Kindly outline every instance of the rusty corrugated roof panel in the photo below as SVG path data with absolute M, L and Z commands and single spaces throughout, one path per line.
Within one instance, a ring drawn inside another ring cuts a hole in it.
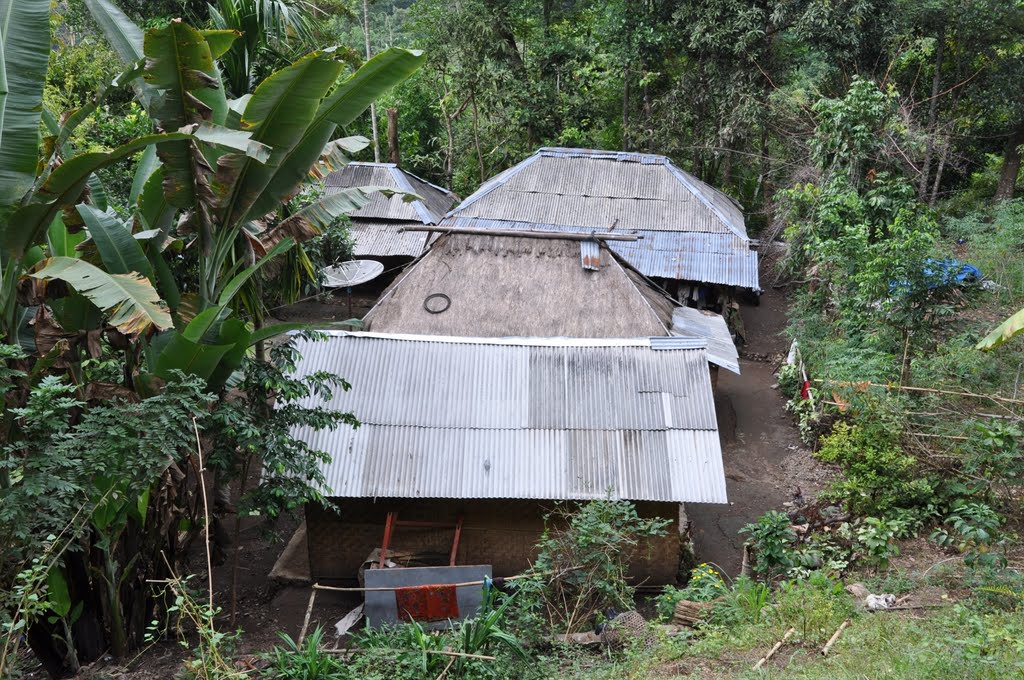
M 727 502 L 720 446 L 703 342 L 677 339 L 674 348 L 653 351 L 650 340 L 489 339 L 334 332 L 324 343 L 301 342 L 300 376 L 324 369 L 341 375 L 353 385 L 351 391 L 337 391 L 328 406 L 353 412 L 362 424 L 359 428 L 342 427 L 330 433 L 298 429 L 295 435 L 333 457 L 322 469 L 327 481 L 326 495 L 354 497 L 575 499 L 612 498 L 682 502 Z M 322 405 L 311 397 L 306 405 Z
M 600 244 L 595 240 L 580 241 L 581 265 L 583 269 L 591 271 L 599 271 L 601 267 L 601 251 Z
M 736 201 L 673 165 L 666 157 L 660 155 L 578 149 L 543 148 L 524 161 L 489 180 L 448 215 L 444 223 L 459 226 L 486 228 L 488 223 L 513 223 L 542 230 L 597 231 L 619 231 L 657 235 L 645 244 L 617 243 L 611 247 L 622 255 L 644 275 L 680 279 L 758 289 L 757 258 L 746 233 L 742 209 Z

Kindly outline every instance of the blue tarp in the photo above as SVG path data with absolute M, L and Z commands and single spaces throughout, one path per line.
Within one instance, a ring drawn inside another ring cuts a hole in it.
M 951 258 L 942 260 L 929 258 L 924 261 L 923 273 L 929 290 L 937 289 L 942 287 L 977 282 L 983 278 L 980 270 L 972 265 Z M 911 288 L 910 282 L 905 281 L 894 281 L 889 284 L 892 293 L 909 293 Z

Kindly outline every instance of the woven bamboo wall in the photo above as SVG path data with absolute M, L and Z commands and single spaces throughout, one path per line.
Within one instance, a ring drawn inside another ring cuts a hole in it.
M 535 555 L 535 545 L 544 527 L 543 516 L 551 507 L 550 503 L 521 500 L 470 500 L 352 499 L 334 498 L 339 513 L 316 506 L 306 506 L 306 518 L 311 574 L 315 581 L 354 579 L 361 564 L 373 549 L 380 547 L 387 511 L 397 511 L 400 519 L 416 521 L 454 522 L 460 512 L 464 520 L 456 563 L 463 565 L 492 564 L 494 576 L 510 576 L 526 570 Z M 675 582 L 679 564 L 678 505 L 669 503 L 637 503 L 638 512 L 645 517 L 660 517 L 673 520 L 665 537 L 652 540 L 632 562 L 631 574 L 635 583 L 662 584 Z M 412 552 L 432 552 L 445 556 L 450 552 L 453 536 L 453 530 L 400 527 L 396 532 L 389 549 Z

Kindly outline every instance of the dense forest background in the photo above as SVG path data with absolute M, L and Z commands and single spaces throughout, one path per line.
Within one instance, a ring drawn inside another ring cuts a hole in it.
M 1004 0 L 816 0 L 784 1 L 699 0 L 683 3 L 654 0 L 538 0 L 377 0 L 366 5 L 371 53 L 393 46 L 422 48 L 429 59 L 421 72 L 378 104 L 380 154 L 387 161 L 385 108 L 397 109 L 401 163 L 412 171 L 467 196 L 480 182 L 546 145 L 659 152 L 743 202 L 754 234 L 770 226 L 777 190 L 817 178 L 809 144 L 816 125 L 815 101 L 844 94 L 855 77 L 872 80 L 893 97 L 898 114 L 878 152 L 899 168 L 929 206 L 961 196 L 952 210 L 966 211 L 980 199 L 1012 197 L 1020 166 L 1019 148 L 1024 136 L 1024 5 Z M 363 5 L 335 0 L 279 2 L 293 12 L 280 42 L 259 53 L 256 66 L 265 70 L 315 45 L 338 44 L 360 59 L 365 53 Z M 53 55 L 51 98 L 86 98 L 114 69 L 114 57 L 74 1 L 55 17 L 63 45 Z M 144 23 L 155 24 L 180 15 L 200 24 L 212 20 L 207 3 L 188 0 L 122 3 Z M 99 144 L 148 124 L 128 99 L 108 104 L 109 116 L 81 133 Z M 368 115 L 354 133 L 371 135 Z M 73 101 L 52 101 L 55 109 L 67 110 Z M 219 0 L 220 12 L 238 0 Z

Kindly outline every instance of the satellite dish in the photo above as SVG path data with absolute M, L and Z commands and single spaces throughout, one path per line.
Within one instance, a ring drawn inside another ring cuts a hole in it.
M 370 260 L 352 260 L 335 265 L 323 269 L 324 279 L 323 286 L 327 288 L 335 288 L 350 287 L 368 282 L 381 274 L 384 269 L 384 265 L 378 261 Z

